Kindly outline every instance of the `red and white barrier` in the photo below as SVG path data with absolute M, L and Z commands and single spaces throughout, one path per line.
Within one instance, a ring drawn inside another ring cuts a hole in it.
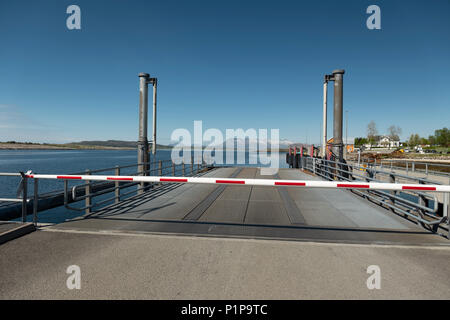
M 180 177 L 140 176 L 122 176 L 88 175 L 59 175 L 37 174 L 27 173 L 26 177 L 30 178 L 41 179 L 79 180 L 94 181 L 115 181 L 150 182 L 183 183 L 206 184 L 243 185 L 251 186 L 292 187 L 321 188 L 365 189 L 376 190 L 395 190 L 399 191 L 404 190 L 419 191 L 442 192 L 450 192 L 450 185 L 414 184 L 384 183 L 370 182 L 366 183 L 362 182 L 322 181 L 300 180 L 249 179 L 229 178 L 197 177 Z

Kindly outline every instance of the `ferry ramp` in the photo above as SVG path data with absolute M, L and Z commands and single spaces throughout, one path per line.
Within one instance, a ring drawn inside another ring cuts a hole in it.
M 166 184 L 157 186 L 142 196 L 130 199 L 78 219 L 53 226 L 54 229 L 77 230 L 106 230 L 110 231 L 188 234 L 204 236 L 219 236 L 349 242 L 366 243 L 445 243 L 446 240 L 421 228 L 415 223 L 378 206 L 346 190 L 336 189 L 317 189 L 282 187 L 213 185 L 207 184 Z M 313 180 L 320 179 L 299 170 L 282 169 L 274 176 L 261 175 L 260 168 L 240 167 L 230 167 L 211 170 L 204 175 L 221 178 L 263 178 Z

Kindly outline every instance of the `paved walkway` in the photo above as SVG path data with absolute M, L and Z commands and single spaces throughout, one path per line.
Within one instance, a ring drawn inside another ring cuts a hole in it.
M 224 238 L 112 233 L 89 233 L 38 231 L 0 246 L 0 299 L 244 299 L 450 299 L 450 249 L 446 247 L 424 247 L 365 245 L 356 245 L 291 241 L 238 239 Z M 68 290 L 66 268 L 71 265 L 79 265 L 81 272 L 81 290 Z M 368 290 L 366 283 L 368 277 L 367 268 L 371 265 L 378 265 L 381 271 L 381 289 Z

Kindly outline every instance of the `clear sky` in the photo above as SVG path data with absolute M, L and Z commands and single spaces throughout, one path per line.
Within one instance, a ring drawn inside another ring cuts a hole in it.
M 348 137 L 365 136 L 367 124 L 373 119 L 382 135 L 392 123 L 403 128 L 402 139 L 414 132 L 426 137 L 436 129 L 450 126 L 450 1 L 371 1 L 357 0 L 335 1 L 192 0 L 188 1 L 61 1 L 23 1 L 1 0 L 0 5 L 0 141 L 11 140 L 43 142 L 62 142 L 105 139 L 137 140 L 138 126 L 138 72 L 147 72 L 158 78 L 158 133 L 162 143 L 167 143 L 172 131 L 177 128 L 193 129 L 193 120 L 203 120 L 203 128 L 229 128 L 280 128 L 280 138 L 318 143 L 322 118 L 322 93 L 323 75 L 339 68 L 344 68 L 344 108 L 349 114 Z M 66 26 L 66 9 L 71 3 L 81 7 L 81 30 L 68 30 Z M 381 7 L 381 30 L 370 30 L 366 28 L 367 8 L 371 3 Z

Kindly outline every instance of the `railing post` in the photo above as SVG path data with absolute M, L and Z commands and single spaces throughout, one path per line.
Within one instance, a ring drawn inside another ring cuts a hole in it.
M 172 161 L 172 175 L 175 176 L 175 165 Z
M 22 180 L 23 185 L 22 194 L 23 194 L 22 203 L 22 222 L 26 222 L 27 220 L 27 191 L 28 179 L 26 176 L 22 175 L 23 182 Z
M 390 174 L 389 177 L 389 182 L 392 183 L 396 183 L 396 178 L 394 174 Z M 394 190 L 390 192 L 393 196 L 397 195 L 397 191 Z M 391 199 L 391 204 L 394 205 L 395 205 L 395 199 Z
M 119 203 L 120 201 L 120 183 L 121 182 L 117 181 L 115 183 L 115 203 Z M 118 166 L 116 166 L 115 170 L 115 174 L 116 176 L 120 176 L 120 167 Z
M 183 161 L 182 166 L 182 176 L 185 176 L 185 164 Z
M 34 191 L 33 208 L 33 222 L 35 226 L 37 225 L 38 217 L 37 218 L 38 208 L 38 179 L 34 179 Z
M 411 171 L 414 172 L 415 170 L 415 162 L 412 162 L 411 167 L 412 165 Z
M 428 162 L 427 164 L 426 162 L 425 167 L 426 176 L 428 176 Z
M 450 193 L 446 192 L 444 193 L 443 194 L 443 217 L 447 217 L 447 221 L 448 233 L 447 237 L 449 241 L 450 239 Z
M 90 214 L 91 212 L 91 206 L 92 202 L 91 195 L 91 182 L 89 181 L 86 186 L 85 189 L 85 197 L 86 195 L 85 202 L 85 207 L 86 205 L 85 212 L 86 214 Z M 86 175 L 90 175 L 91 173 L 89 169 L 88 168 L 85 172 Z
M 193 176 L 194 172 L 194 159 L 192 155 L 191 157 L 191 176 Z

